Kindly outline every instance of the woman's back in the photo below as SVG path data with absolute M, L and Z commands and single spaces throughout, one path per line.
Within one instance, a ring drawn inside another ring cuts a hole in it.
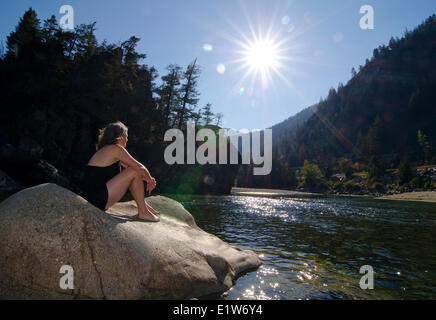
M 82 188 L 84 197 L 89 201 L 104 211 L 108 197 L 108 193 L 106 183 L 115 176 L 121 172 L 121 167 L 120 162 L 114 155 L 114 146 L 107 145 L 96 152 L 91 158 L 85 168 L 83 183 Z
M 113 148 L 117 148 L 113 145 L 107 145 L 97 151 L 90 159 L 88 163 L 89 166 L 105 167 L 113 164 L 119 160 L 119 159 L 116 158 L 116 150 Z
M 117 174 L 121 172 L 121 166 L 119 160 L 111 165 L 102 167 L 98 166 L 92 166 L 88 165 L 85 169 L 85 180 L 88 184 L 93 185 L 100 185 L 104 184 L 112 178 Z

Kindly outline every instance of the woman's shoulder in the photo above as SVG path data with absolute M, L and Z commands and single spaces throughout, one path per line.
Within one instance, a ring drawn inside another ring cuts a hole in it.
M 93 155 L 87 165 L 91 165 L 104 166 L 108 164 L 118 160 L 119 148 L 115 145 L 106 145 L 100 149 Z
M 110 144 L 112 145 L 107 145 L 101 149 L 104 156 L 106 158 L 110 157 L 116 160 L 120 160 L 127 151 L 124 147 L 117 144 Z
M 122 149 L 123 149 L 122 146 L 121 146 L 117 144 L 109 144 L 100 149 L 99 151 L 101 151 L 105 153 L 113 153 L 115 154 L 119 152 L 121 148 Z

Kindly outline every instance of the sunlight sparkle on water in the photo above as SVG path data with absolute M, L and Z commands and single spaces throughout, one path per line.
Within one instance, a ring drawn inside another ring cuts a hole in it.
M 235 196 L 204 198 L 198 212 L 199 224 L 209 232 L 216 234 L 228 242 L 244 249 L 254 250 L 260 257 L 263 263 L 256 271 L 242 276 L 226 295 L 228 299 L 406 299 L 433 299 L 435 296 L 434 285 L 435 274 L 432 268 L 434 261 L 428 253 L 434 254 L 434 248 L 431 237 L 435 232 L 436 208 L 425 204 L 393 204 L 380 200 L 361 198 L 301 197 Z M 377 265 L 377 290 L 362 290 L 359 285 L 359 268 L 369 262 Z M 423 224 L 430 232 L 415 233 Z M 401 256 L 398 251 L 400 245 L 408 255 Z
M 277 270 L 273 268 L 269 268 L 263 267 L 260 271 L 262 275 L 277 275 L 278 273 L 278 271 Z
M 244 211 L 250 214 L 255 214 L 260 215 L 264 217 L 270 217 L 279 218 L 285 222 L 292 222 L 296 221 L 295 216 L 290 214 L 289 205 L 293 207 L 294 205 L 296 210 L 301 210 L 302 207 L 306 206 L 306 203 L 294 200 L 272 199 L 257 197 L 246 197 L 239 199 L 241 200 L 236 200 L 244 207 Z M 287 207 L 289 208 L 285 208 L 284 205 Z

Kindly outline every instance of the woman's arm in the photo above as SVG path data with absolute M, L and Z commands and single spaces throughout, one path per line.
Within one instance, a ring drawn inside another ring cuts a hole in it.
M 120 160 L 121 167 L 122 165 L 124 168 L 128 168 L 129 166 Z
M 115 156 L 120 162 L 124 167 L 131 167 L 136 170 L 140 171 L 143 178 L 147 183 L 154 182 L 155 184 L 155 180 L 151 175 L 147 168 L 131 156 L 127 150 L 121 146 L 116 144 L 114 149 L 115 151 Z

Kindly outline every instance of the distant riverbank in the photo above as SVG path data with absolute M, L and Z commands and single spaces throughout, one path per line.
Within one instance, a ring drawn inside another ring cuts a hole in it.
M 314 193 L 298 191 L 275 189 L 248 188 L 247 188 L 233 187 L 231 191 L 232 195 L 253 195 L 278 196 L 330 196 L 333 194 Z M 431 202 L 436 203 L 436 191 L 423 191 L 421 192 L 409 192 L 397 194 L 390 195 L 386 195 L 375 197 L 367 195 L 357 195 L 341 194 L 337 194 L 337 196 L 345 196 L 343 197 L 351 196 L 368 197 L 372 197 L 376 199 L 398 200 L 409 201 L 414 201 Z
M 436 203 L 436 191 L 424 191 L 422 192 L 410 192 L 397 194 L 381 196 L 382 197 L 377 197 L 377 199 L 400 200 L 407 201 L 416 201 L 431 202 Z
M 279 195 L 288 196 L 311 196 L 322 195 L 324 194 L 298 191 L 275 189 L 250 188 L 234 187 L 231 190 L 231 195 L 266 195 L 281 196 Z

